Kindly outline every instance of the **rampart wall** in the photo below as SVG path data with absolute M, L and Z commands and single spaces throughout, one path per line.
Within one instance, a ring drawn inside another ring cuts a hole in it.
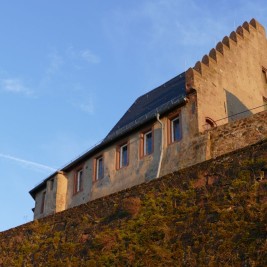
M 263 266 L 266 259 L 266 230 L 267 140 L 250 146 L 168 175 L 163 177 L 67 210 L 4 232 L 0 233 L 0 266 L 122 266 L 158 266 L 163 263 L 172 266 L 225 266 L 229 265 L 234 266 Z

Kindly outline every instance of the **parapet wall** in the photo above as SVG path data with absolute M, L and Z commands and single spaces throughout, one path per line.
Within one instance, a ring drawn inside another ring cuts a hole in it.
M 228 266 L 230 261 L 232 266 L 264 266 L 266 252 L 265 248 L 266 238 L 265 232 L 266 222 L 266 186 L 267 172 L 262 176 L 262 169 L 267 163 L 267 144 L 266 140 L 252 146 L 171 174 L 166 176 L 91 202 L 0 233 L 0 267 L 19 266 L 144 266 L 159 266 L 164 263 L 170 266 Z
M 192 138 L 187 142 L 182 143 L 177 149 L 176 145 L 172 148 L 171 153 L 165 153 L 162 165 L 161 175 L 165 175 L 179 169 L 182 169 L 210 159 L 220 156 L 256 143 L 261 141 L 267 139 L 267 111 L 263 111 L 246 118 L 237 120 L 211 129 L 197 135 Z
M 247 118 L 223 125 L 212 130 L 208 132 L 209 136 L 210 144 L 210 157 L 215 158 L 222 155 L 261 141 L 267 139 L 267 111 L 263 111 L 263 112 L 255 114 L 252 116 Z
M 199 130 L 204 132 L 205 118 L 209 117 L 216 121 L 218 125 L 224 124 L 236 118 L 241 118 L 264 110 L 263 107 L 256 109 L 252 109 L 263 105 L 263 97 L 267 97 L 267 88 L 266 77 L 264 77 L 263 72 L 267 67 L 267 42 L 264 27 L 253 18 L 249 23 L 245 22 L 229 35 L 224 37 L 208 54 L 203 56 L 202 60 L 197 62 L 194 67 L 189 69 L 186 73 L 186 81 L 188 89 L 193 87 L 197 91 L 198 101 Z M 235 114 L 247 110 L 251 110 L 238 116 L 231 116 Z

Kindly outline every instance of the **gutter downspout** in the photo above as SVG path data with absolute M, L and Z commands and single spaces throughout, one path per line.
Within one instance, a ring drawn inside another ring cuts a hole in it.
M 162 131 L 161 132 L 161 138 L 162 136 L 161 141 L 160 156 L 159 163 L 157 173 L 156 179 L 157 178 L 159 178 L 160 173 L 161 169 L 163 154 L 164 137 L 164 126 L 162 122 L 159 118 L 160 116 L 158 112 L 157 115 L 157 121 L 160 123 Z

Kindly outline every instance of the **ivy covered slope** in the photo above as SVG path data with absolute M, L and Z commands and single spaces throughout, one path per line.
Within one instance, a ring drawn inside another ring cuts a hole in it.
M 181 266 L 267 266 L 267 251 L 266 232 L 267 210 L 267 142 L 265 141 L 216 159 L 192 167 L 139 186 L 118 193 L 37 221 L 0 233 L 0 266 Z

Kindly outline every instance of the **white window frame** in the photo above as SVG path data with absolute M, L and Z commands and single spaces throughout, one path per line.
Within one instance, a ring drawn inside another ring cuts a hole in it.
M 171 142 L 173 143 L 178 141 L 181 140 L 182 136 L 181 122 L 180 115 L 177 116 L 171 120 Z M 174 130 L 175 130 L 174 126 L 174 122 L 176 121 L 179 120 L 179 124 L 180 138 L 176 140 L 175 138 L 175 134 Z
M 96 161 L 96 174 L 95 179 L 98 180 L 102 179 L 104 176 L 104 160 L 103 156 L 101 156 L 97 158 Z M 100 177 L 100 161 L 102 161 L 102 174 Z
M 82 191 L 82 181 L 83 173 L 83 169 L 81 169 L 77 171 L 76 174 L 76 184 L 75 193 L 77 193 L 81 191 Z
M 128 156 L 129 158 L 128 151 L 129 153 L 128 148 L 128 143 L 125 144 L 121 146 L 120 145 L 119 156 L 119 168 L 121 168 L 125 167 L 129 164 L 129 160 Z M 122 163 L 124 163 L 123 160 L 123 150 L 126 146 L 127 150 L 126 149 L 127 156 L 127 160 L 125 164 Z
M 146 132 L 143 135 L 143 154 L 144 156 L 149 155 L 153 153 L 153 135 L 152 130 L 150 130 Z M 147 137 L 150 133 L 151 135 L 151 149 L 150 153 L 148 153 L 147 148 L 147 139 L 148 139 Z

